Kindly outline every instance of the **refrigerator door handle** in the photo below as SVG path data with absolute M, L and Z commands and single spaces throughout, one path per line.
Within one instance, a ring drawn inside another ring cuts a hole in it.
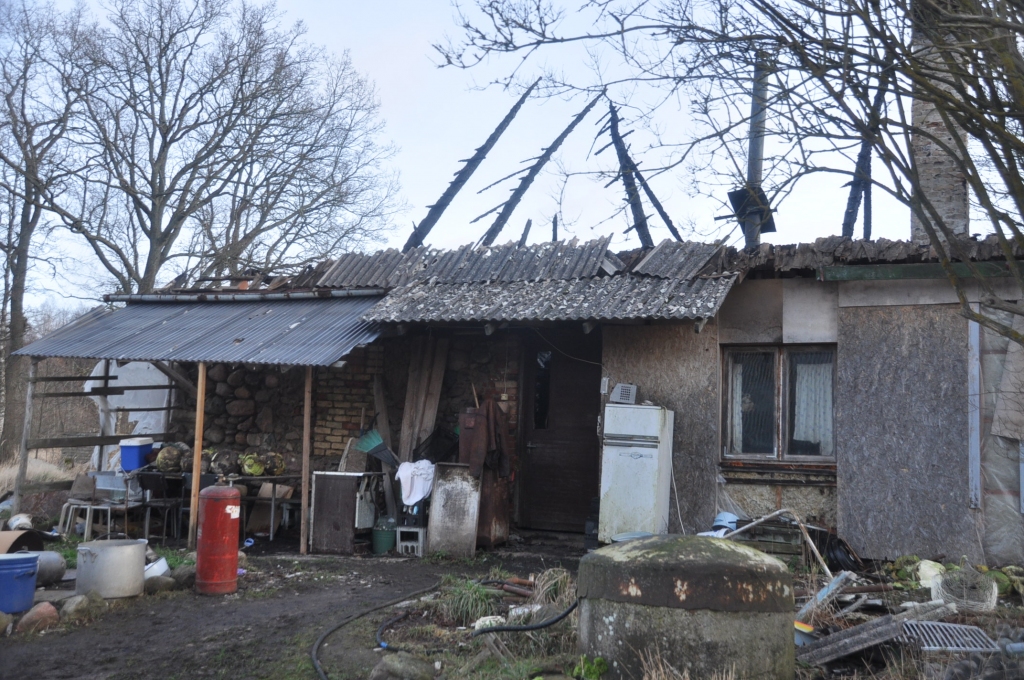
M 604 446 L 609 447 L 637 448 L 656 449 L 660 448 L 658 440 L 652 441 L 641 439 L 611 438 L 606 436 L 604 440 Z

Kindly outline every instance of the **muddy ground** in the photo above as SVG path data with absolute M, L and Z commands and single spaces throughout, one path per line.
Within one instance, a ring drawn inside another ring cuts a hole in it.
M 82 680 L 170 680 L 192 678 L 265 678 L 314 680 L 316 676 L 308 650 L 321 632 L 347 615 L 433 584 L 445 573 L 479 576 L 496 566 L 524 576 L 557 565 L 576 570 L 583 545 L 557 540 L 535 541 L 518 549 L 478 553 L 477 559 L 464 561 L 358 557 L 298 556 L 293 553 L 252 556 L 237 595 L 204 598 L 186 590 L 116 602 L 97 620 L 84 624 L 62 627 L 37 635 L 0 638 L 0 680 L 59 678 Z M 373 637 L 376 618 L 371 616 L 329 637 L 320 658 L 331 680 L 365 678 L 380 656 Z

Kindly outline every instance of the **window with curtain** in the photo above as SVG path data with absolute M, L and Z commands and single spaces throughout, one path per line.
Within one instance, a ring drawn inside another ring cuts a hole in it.
M 826 347 L 776 347 L 772 348 L 732 348 L 725 350 L 724 420 L 726 456 L 753 456 L 764 458 L 834 457 L 833 406 L 835 364 L 835 349 Z

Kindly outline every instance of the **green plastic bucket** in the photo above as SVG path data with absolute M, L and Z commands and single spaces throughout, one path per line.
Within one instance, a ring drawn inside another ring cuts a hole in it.
M 397 529 L 386 530 L 374 528 L 372 532 L 372 550 L 373 554 L 378 555 L 384 554 L 395 548 L 396 543 Z

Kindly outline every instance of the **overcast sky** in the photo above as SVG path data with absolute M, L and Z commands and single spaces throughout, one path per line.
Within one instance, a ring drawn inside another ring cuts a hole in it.
M 431 46 L 448 35 L 459 35 L 449 0 L 380 0 L 373 2 L 310 0 L 289 0 L 281 5 L 289 18 L 306 22 L 311 40 L 338 52 L 348 49 L 357 68 L 377 83 L 389 138 L 401 149 L 395 159 L 408 209 L 389 244 L 399 246 L 407 239 L 412 221 L 420 221 L 460 165 L 486 138 L 515 101 L 516 96 L 495 86 L 481 89 L 490 79 L 513 68 L 516 58 L 498 60 L 477 71 L 436 67 L 438 59 Z M 585 104 L 584 99 L 569 102 L 531 99 L 427 240 L 438 246 L 454 246 L 478 239 L 490 224 L 490 217 L 471 225 L 468 221 L 499 203 L 515 183 L 509 182 L 478 196 L 475 191 L 519 168 L 519 163 L 538 154 Z M 840 232 L 846 199 L 845 178 L 830 176 L 807 182 L 782 204 L 776 217 L 778 232 L 764 239 L 776 244 L 806 241 Z M 620 183 L 607 188 L 588 178 L 578 178 L 565 187 L 562 206 L 572 234 L 583 239 L 614 232 L 616 244 L 626 249 L 638 245 L 635 235 L 621 235 L 627 224 L 621 219 L 603 222 L 623 200 Z M 682 172 L 658 178 L 655 188 L 675 223 L 691 224 L 706 235 L 718 228 L 733 229 L 733 222 L 713 222 L 714 217 L 724 212 L 712 201 L 689 196 L 689 179 Z M 526 219 L 533 218 L 530 242 L 551 239 L 550 218 L 557 208 L 562 185 L 553 166 L 533 187 L 498 241 L 518 238 Z M 563 166 L 578 170 L 597 166 L 587 158 L 602 111 L 596 111 L 577 128 L 558 156 Z M 875 192 L 874 237 L 903 238 L 909 237 L 909 213 Z M 663 115 L 662 126 L 685 125 L 685 112 L 668 110 Z M 670 236 L 656 217 L 651 220 L 655 241 Z M 571 72 L 582 65 L 557 64 Z

